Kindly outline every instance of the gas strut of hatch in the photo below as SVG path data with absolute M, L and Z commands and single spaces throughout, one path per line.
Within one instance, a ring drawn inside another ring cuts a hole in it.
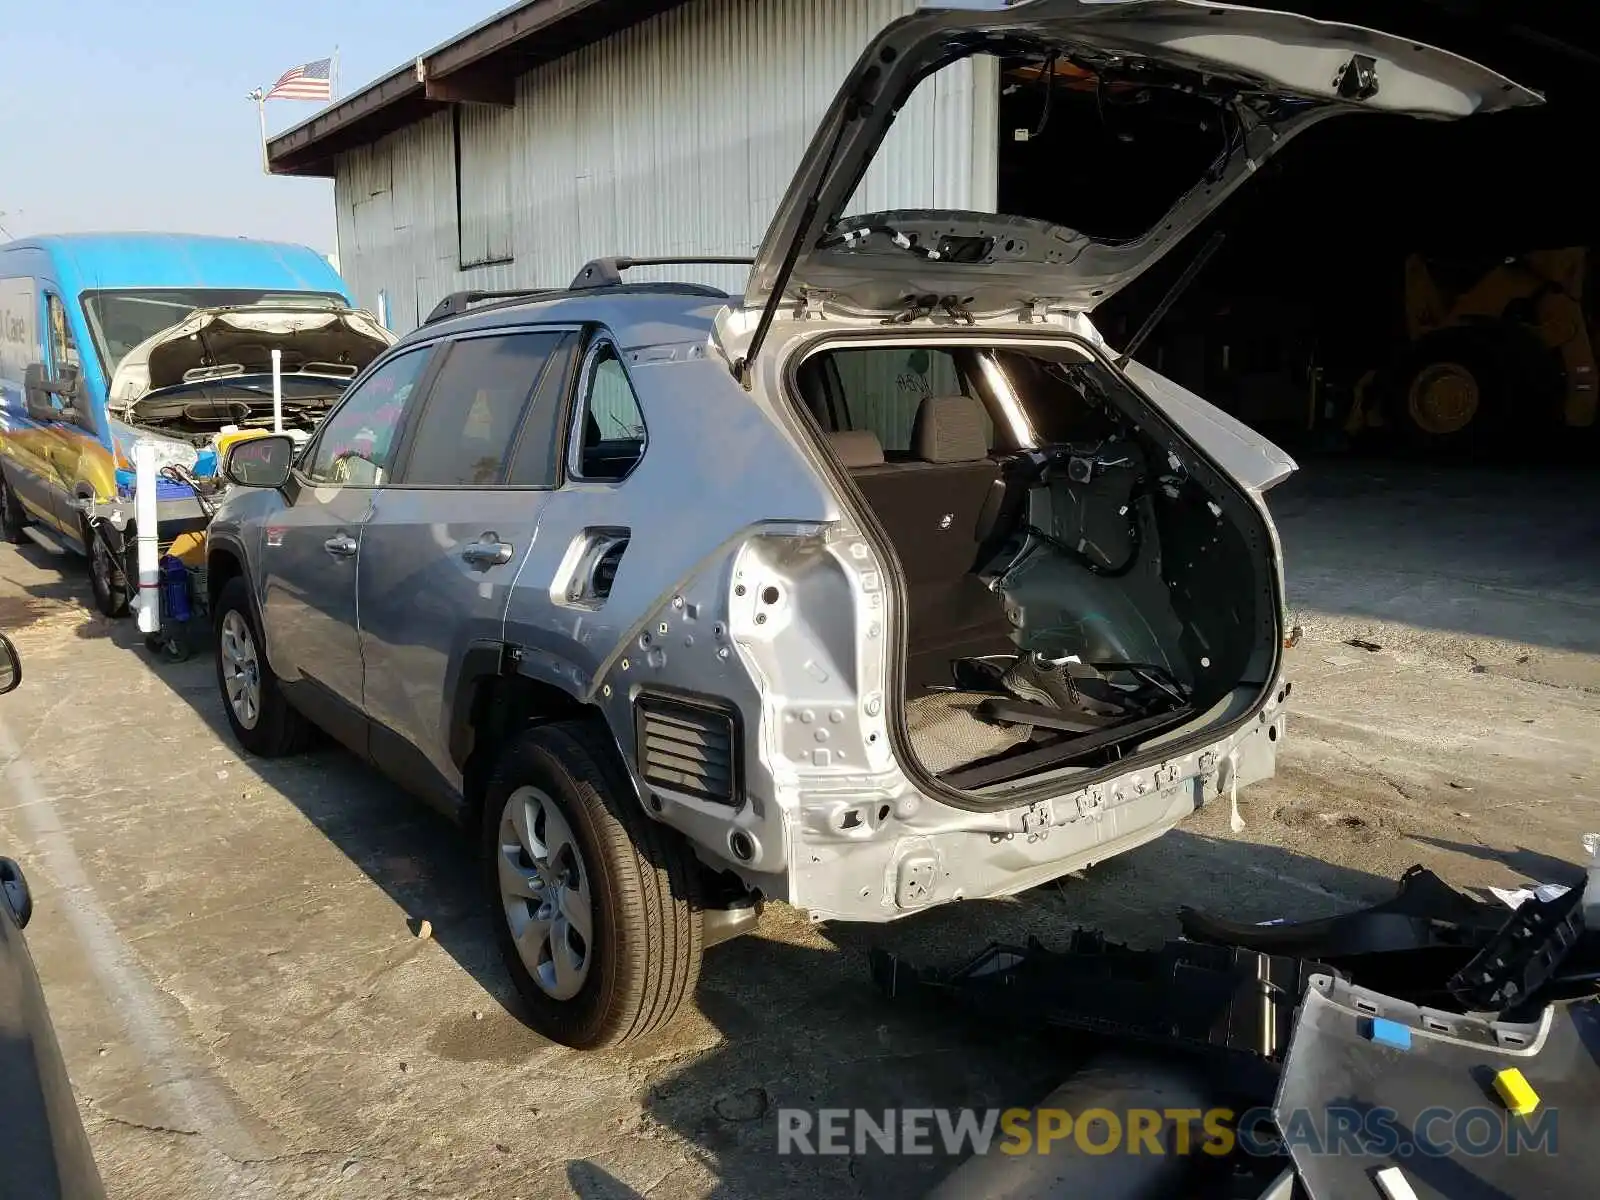
M 804 236 L 809 232 L 820 206 L 820 192 L 826 185 L 835 158 L 852 122 L 860 120 L 871 110 L 871 102 L 858 95 L 854 99 L 853 109 L 842 122 L 829 147 L 822 169 L 818 172 L 815 184 L 801 212 L 797 236 L 793 239 L 784 256 L 757 324 L 745 353 L 732 367 L 733 375 L 746 389 L 750 388 L 752 364 L 768 333 L 800 255 Z
M 1119 369 L 1125 367 L 1156 327 L 1186 290 L 1223 242 L 1226 234 L 1219 230 L 1214 233 L 1180 275 L 1131 339 L 1115 363 Z

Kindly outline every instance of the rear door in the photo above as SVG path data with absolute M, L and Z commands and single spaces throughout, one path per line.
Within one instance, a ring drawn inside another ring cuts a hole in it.
M 92 399 L 87 393 L 81 358 L 65 303 L 59 294 L 47 290 L 45 297 L 47 348 L 46 366 L 51 379 L 62 382 L 77 380 L 79 390 L 71 402 L 77 415 L 74 421 L 57 420 L 50 425 L 45 451 L 52 519 L 61 530 L 76 538 L 80 533 L 79 514 L 73 502 L 80 462 L 91 444 L 97 443 Z
M 260 581 L 267 648 L 274 669 L 303 709 L 357 752 L 366 752 L 365 724 L 360 715 L 363 670 L 357 627 L 357 566 L 361 540 L 378 489 L 392 472 L 405 422 L 426 381 L 433 348 L 424 347 L 392 357 L 353 386 L 320 429 L 287 490 L 290 502 L 270 519 L 262 534 Z
M 546 496 L 560 481 L 557 452 L 567 379 L 578 332 L 575 328 L 527 327 L 465 335 L 440 348 L 443 357 L 391 483 L 380 491 L 362 536 L 358 590 L 361 649 L 365 667 L 364 706 L 373 723 L 372 754 L 386 770 L 448 806 L 454 803 L 462 782 L 450 754 L 444 699 L 453 693 L 453 673 L 470 647 L 500 641 L 510 586 L 534 542 Z

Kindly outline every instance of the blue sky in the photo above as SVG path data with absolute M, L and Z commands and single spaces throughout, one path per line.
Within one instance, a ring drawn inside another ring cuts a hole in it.
M 30 233 L 147 229 L 288 239 L 328 252 L 335 250 L 331 180 L 267 177 L 261 170 L 256 107 L 245 96 L 255 86 L 270 86 L 287 68 L 339 51 L 339 94 L 351 92 L 506 6 L 509 0 L 157 0 L 131 4 L 126 0 L 7 0 L 0 24 L 0 114 L 0 225 L 14 237 Z M 286 128 L 316 113 L 317 103 L 279 100 L 266 105 L 269 132 Z

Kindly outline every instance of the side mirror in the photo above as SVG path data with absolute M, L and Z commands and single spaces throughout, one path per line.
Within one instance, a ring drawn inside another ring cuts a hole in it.
M 22 681 L 22 670 L 19 655 L 14 645 L 6 635 L 0 632 L 0 696 L 16 689 Z
M 26 366 L 24 374 L 25 409 L 30 419 L 43 422 L 58 420 L 58 412 L 50 398 L 49 381 L 45 374 L 43 364 L 33 363 Z
M 43 364 L 34 362 L 26 367 L 24 376 L 25 408 L 30 419 L 42 422 L 58 421 L 76 423 L 79 419 L 79 413 L 71 402 L 78 397 L 81 390 L 80 378 L 75 374 L 54 380 L 46 376 Z M 61 402 L 59 406 L 51 399 L 52 395 L 58 396 Z
M 295 441 L 287 435 L 272 434 L 237 442 L 229 447 L 224 462 L 224 475 L 231 482 L 240 486 L 275 489 L 284 486 L 288 481 L 296 455 Z
M 0 856 L 0 894 L 11 909 L 18 929 L 25 928 L 31 918 L 33 903 L 30 889 L 20 866 L 14 859 Z

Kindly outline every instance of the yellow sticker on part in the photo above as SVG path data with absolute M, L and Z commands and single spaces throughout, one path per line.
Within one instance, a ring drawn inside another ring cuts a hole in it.
M 1493 1079 L 1494 1089 L 1508 1110 L 1515 1115 L 1527 1115 L 1536 1110 L 1540 1102 L 1537 1094 L 1519 1070 L 1515 1068 L 1508 1068 L 1498 1072 Z

